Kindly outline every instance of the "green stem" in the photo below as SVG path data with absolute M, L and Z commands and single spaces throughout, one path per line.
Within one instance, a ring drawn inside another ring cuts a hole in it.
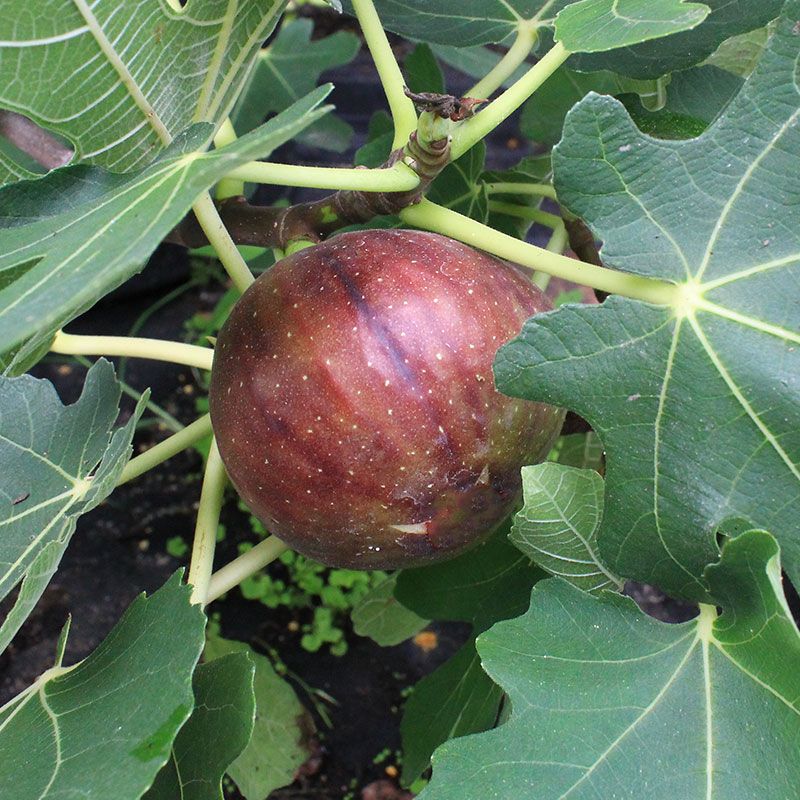
M 401 219 L 408 224 L 455 238 L 472 246 L 534 270 L 538 270 L 580 284 L 654 304 L 669 305 L 678 301 L 678 288 L 672 284 L 584 263 L 557 253 L 551 252 L 502 233 L 474 220 L 426 200 L 405 209 L 400 213 Z
M 551 236 L 545 248 L 547 251 L 561 254 L 566 249 L 568 242 L 568 234 L 565 226 L 562 221 L 558 226 L 555 227 Z
M 499 182 L 485 184 L 485 188 L 489 194 L 503 194 L 530 195 L 546 197 L 557 201 L 555 189 L 551 184 L 515 182 Z
M 504 84 L 508 79 L 524 62 L 531 52 L 537 40 L 537 25 L 525 21 L 521 21 L 518 28 L 516 37 L 510 48 L 492 70 L 468 91 L 466 96 L 474 98 L 488 98 Z
M 556 43 L 547 54 L 501 95 L 473 117 L 463 122 L 454 132 L 451 152 L 453 161 L 457 159 L 500 124 L 539 88 L 549 76 L 561 66 L 571 54 L 560 43 Z
M 122 485 L 139 476 L 195 444 L 210 435 L 212 431 L 210 416 L 206 414 L 170 437 L 160 442 L 141 454 L 131 459 L 124 469 L 116 486 Z
M 206 370 L 212 369 L 213 349 L 171 341 L 132 337 L 73 335 L 58 331 L 50 348 L 52 352 L 70 355 L 101 355 L 138 357 L 187 365 Z
M 353 7 L 388 101 L 394 127 L 393 151 L 404 145 L 417 126 L 417 114 L 413 103 L 404 93 L 405 81 L 395 58 L 372 0 L 352 0 Z M 349 188 L 347 187 L 319 187 L 323 188 Z
M 262 569 L 290 548 L 274 536 L 269 536 L 251 549 L 227 564 L 211 576 L 209 588 L 206 597 L 206 603 L 210 603 L 249 577 Z
M 488 210 L 539 223 L 553 229 L 563 225 L 562 219 L 557 215 L 543 211 L 536 207 L 526 206 L 498 201 L 488 200 Z
M 217 185 L 215 192 L 215 197 L 218 201 L 231 197 L 240 196 L 244 194 L 244 181 L 223 178 Z M 223 147 L 236 141 L 237 137 L 230 118 L 226 117 L 214 138 L 214 146 L 218 149 Z
M 194 540 L 187 582 L 192 586 L 191 603 L 205 604 L 211 579 L 218 526 L 227 478 L 224 466 L 215 439 L 212 440 L 204 475 L 197 515 Z
M 198 222 L 235 287 L 242 293 L 253 283 L 254 278 L 221 219 L 212 199 L 209 193 L 205 191 L 192 206 Z
M 231 171 L 227 177 L 255 183 L 325 189 L 337 189 L 376 192 L 393 192 L 412 191 L 419 183 L 419 178 L 414 171 L 404 164 L 399 163 L 390 168 L 377 168 L 373 169 L 316 167 L 262 162 L 250 162 Z
M 562 221 L 554 229 L 545 248 L 548 252 L 563 253 L 568 243 L 568 236 L 566 228 Z M 531 281 L 543 291 L 547 290 L 552 276 L 550 274 L 540 271 L 535 271 Z

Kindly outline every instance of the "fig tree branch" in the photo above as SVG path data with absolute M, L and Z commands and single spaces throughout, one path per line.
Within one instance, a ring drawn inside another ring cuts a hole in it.
M 213 247 L 219 259 L 234 285 L 242 293 L 253 283 L 254 278 L 225 225 L 220 217 L 209 192 L 204 192 L 192 207 L 197 221 L 208 241 Z
M 73 155 L 73 151 L 62 143 L 55 137 L 23 115 L 7 110 L 0 110 L 0 135 L 16 147 L 47 169 L 53 169 L 63 166 L 69 162 Z
M 235 559 L 222 567 L 211 576 L 205 602 L 208 604 L 269 564 L 290 548 L 275 536 L 269 536 Z
M 453 159 L 457 159 L 500 124 L 539 88 L 549 76 L 555 72 L 566 60 L 571 53 L 557 42 L 532 68 L 496 99 L 490 103 L 479 113 L 456 128 L 453 135 L 452 152 Z
M 402 163 L 395 163 L 389 168 L 368 169 L 364 168 L 352 168 L 318 167 L 253 161 L 234 169 L 225 177 L 248 182 L 297 187 L 325 189 L 345 189 L 378 192 L 408 191 L 414 189 L 418 182 L 417 176 Z
M 253 206 L 242 197 L 227 198 L 217 203 L 218 215 L 233 241 L 239 244 L 286 249 L 291 243 L 299 240 L 320 241 L 341 228 L 349 225 L 366 223 L 377 216 L 398 214 L 400 210 L 419 201 L 432 181 L 450 161 L 449 142 L 446 138 L 423 144 L 413 132 L 406 146 L 392 153 L 385 165 L 387 171 L 402 161 L 405 169 L 414 176 L 410 190 L 381 192 L 345 189 L 316 201 L 298 204 L 285 208 Z M 191 214 L 169 234 L 168 240 L 192 248 L 201 247 L 208 243 L 206 233 Z M 361 173 L 377 172 L 382 170 L 360 170 Z

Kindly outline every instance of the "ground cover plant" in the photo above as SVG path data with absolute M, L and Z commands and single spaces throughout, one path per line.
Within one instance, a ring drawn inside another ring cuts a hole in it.
M 455 655 L 414 687 L 403 710 L 402 784 L 428 800 L 507 798 L 794 799 L 800 785 L 800 639 L 786 595 L 800 578 L 800 83 L 800 0 L 745 2 L 659 0 L 345 0 L 329 10 L 353 25 L 315 32 L 304 3 L 269 0 L 110 2 L 0 0 L 0 548 L 0 652 L 7 648 L 47 589 L 86 512 L 189 447 L 205 453 L 194 537 L 186 530 L 188 569 L 135 600 L 100 646 L 82 662 L 66 664 L 67 620 L 48 670 L 0 709 L 0 798 L 261 798 L 292 782 L 305 757 L 303 708 L 275 662 L 220 634 L 213 603 L 240 585 L 270 608 L 295 601 L 263 568 L 279 561 L 290 579 L 312 581 L 326 615 L 306 631 L 308 648 L 341 647 L 333 614 L 351 609 L 355 630 L 388 646 L 415 634 L 429 619 L 466 622 L 472 633 Z M 135 275 L 163 240 L 220 260 L 228 293 L 191 342 L 70 333 L 70 322 Z M 138 423 L 153 408 L 146 393 L 120 425 L 121 382 L 111 358 L 162 360 L 194 368 L 211 411 L 132 458 Z M 354 132 L 329 104 L 319 74 L 353 59 L 362 37 L 385 95 L 351 166 L 284 163 L 269 156 L 292 139 L 340 154 Z M 226 564 L 214 559 L 228 477 L 255 516 L 259 539 Z M 64 405 L 50 382 L 26 373 L 49 353 L 95 358 L 78 401 Z M 485 169 L 485 139 L 517 111 L 521 133 L 538 147 L 507 171 Z M 648 616 L 622 591 L 628 581 L 644 582 L 697 607 L 690 620 L 670 625 Z M 305 203 L 256 203 L 264 186 L 326 190 Z M 469 91 L 448 94 L 441 66 L 474 76 Z M 551 308 L 542 291 L 553 277 L 576 285 Z M 558 436 L 565 409 L 585 420 L 583 433 Z M 325 580 L 304 554 L 335 568 Z M 360 580 L 351 569 L 393 570 Z

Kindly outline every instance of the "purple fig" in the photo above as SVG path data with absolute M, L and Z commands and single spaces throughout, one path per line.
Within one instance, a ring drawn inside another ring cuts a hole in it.
M 547 298 L 515 267 L 441 235 L 403 230 L 375 230 L 346 233 L 288 256 L 260 277 L 238 301 L 217 340 L 210 392 L 211 417 L 223 461 L 239 494 L 268 530 L 300 552 L 329 565 L 369 569 L 410 567 L 453 556 L 481 541 L 513 510 L 521 489 L 520 467 L 544 459 L 562 425 L 562 410 L 505 396 L 495 390 L 491 364 L 498 348 L 518 333 L 527 317 L 551 307 Z

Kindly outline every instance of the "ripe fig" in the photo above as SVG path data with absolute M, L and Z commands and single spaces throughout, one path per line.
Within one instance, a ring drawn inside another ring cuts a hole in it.
M 547 299 L 517 268 L 437 234 L 399 230 L 374 230 L 342 234 L 284 258 L 255 282 L 238 301 L 217 340 L 210 390 L 211 418 L 221 454 L 232 481 L 246 503 L 269 530 L 293 548 L 328 565 L 370 569 L 407 567 L 449 557 L 484 539 L 513 508 L 521 488 L 520 467 L 543 459 L 560 429 L 564 414 L 557 408 L 503 396 L 494 387 L 492 364 L 497 348 L 517 334 L 526 318 L 551 307 Z

